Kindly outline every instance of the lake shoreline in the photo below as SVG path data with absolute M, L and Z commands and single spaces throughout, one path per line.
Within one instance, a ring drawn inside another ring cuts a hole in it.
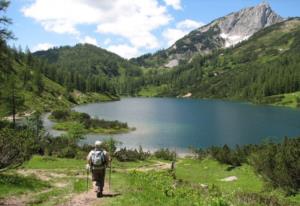
M 285 105 L 273 103 L 267 104 L 269 103 L 258 102 L 249 100 L 249 101 L 241 99 L 229 98 L 230 99 L 224 98 L 207 98 L 190 96 L 186 97 L 176 96 L 144 96 L 141 95 L 137 96 L 133 96 L 135 97 L 127 96 L 121 96 L 122 99 L 122 97 L 129 98 L 170 98 L 188 100 L 186 99 L 203 100 L 208 100 L 221 101 L 246 104 L 252 105 L 265 106 L 269 106 L 283 108 L 300 109 L 300 104 L 299 106 Z M 291 93 L 291 95 L 298 93 L 300 99 L 300 92 Z M 277 96 L 281 96 L 279 95 L 274 95 Z M 269 96 L 272 97 L 274 96 Z M 284 93 L 283 95 L 285 95 Z
M 105 119 L 112 120 L 116 119 L 125 122 L 136 127 L 138 129 L 128 134 L 112 135 L 117 140 L 123 142 L 125 147 L 132 148 L 136 148 L 140 145 L 144 148 L 182 148 L 186 149 L 192 146 L 199 148 L 206 148 L 214 145 L 219 146 L 226 144 L 233 147 L 237 144 L 259 144 L 264 139 L 281 139 L 285 136 L 292 137 L 299 136 L 300 132 L 299 118 L 300 110 L 283 107 L 277 107 L 266 105 L 255 105 L 244 102 L 221 100 L 187 98 L 183 99 L 169 97 L 157 98 L 159 97 L 151 98 L 137 97 L 133 98 L 127 97 L 122 97 L 121 101 L 116 102 L 84 105 L 73 108 L 77 111 L 91 114 L 95 116 L 100 116 Z M 104 135 L 88 135 L 86 142 L 91 143 L 98 139 L 102 140 L 108 138 Z

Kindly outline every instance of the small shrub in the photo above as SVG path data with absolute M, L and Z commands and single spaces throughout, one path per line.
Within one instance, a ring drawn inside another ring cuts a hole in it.
M 146 152 L 143 151 L 142 147 L 140 147 L 139 150 L 133 149 L 135 150 L 123 148 L 116 152 L 114 156 L 120 161 L 122 162 L 129 161 L 145 160 L 150 157 L 150 153 Z
M 52 112 L 51 115 L 54 119 L 59 121 L 63 121 L 68 119 L 70 115 L 70 111 L 68 110 L 56 110 Z
M 176 152 L 172 151 L 170 151 L 167 147 L 166 149 L 162 148 L 163 149 L 160 149 L 154 152 L 154 155 L 155 157 L 160 159 L 172 161 L 175 160 L 177 155 L 176 156 Z

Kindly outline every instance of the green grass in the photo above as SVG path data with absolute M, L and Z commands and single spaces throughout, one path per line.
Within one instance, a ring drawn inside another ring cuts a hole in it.
M 85 129 L 83 130 L 84 134 L 92 134 L 90 133 L 99 134 L 114 134 L 127 133 L 131 131 L 135 130 L 135 128 L 88 128 L 90 129 Z M 84 126 L 82 124 L 75 121 L 67 121 L 65 122 L 56 122 L 53 127 L 53 129 L 63 131 L 68 131 L 73 128 L 80 127 L 80 128 L 84 128 Z
M 264 205 L 261 200 L 276 201 L 283 205 L 297 205 L 300 201 L 300 195 L 286 197 L 282 191 L 264 187 L 264 182 L 259 176 L 255 174 L 251 166 L 245 165 L 228 171 L 228 165 L 221 164 L 214 160 L 208 158 L 201 161 L 188 158 L 179 159 L 176 165 L 176 181 L 169 171 L 161 171 L 135 172 L 133 169 L 141 167 L 153 167 L 159 159 L 153 158 L 145 161 L 127 162 L 120 162 L 114 159 L 113 161 L 112 180 L 111 186 L 113 191 L 122 195 L 111 198 L 106 198 L 101 201 L 101 205 L 123 206 L 123 205 L 138 206 L 143 205 L 147 206 L 162 205 L 167 206 L 184 205 L 212 205 L 216 206 L 235 205 Z M 39 172 L 58 174 L 58 176 L 52 176 L 50 181 L 46 183 L 31 176 L 27 177 L 16 175 L 14 169 L 8 174 L 0 174 L 0 198 L 16 195 L 32 191 L 28 205 L 35 206 L 51 206 L 67 202 L 70 195 L 75 195 L 86 191 L 86 183 L 84 166 L 87 163 L 83 160 L 69 159 L 50 157 L 33 156 L 31 160 L 23 164 L 22 169 Z M 231 182 L 222 182 L 220 180 L 229 176 L 236 176 L 238 180 Z M 62 187 L 54 186 L 58 183 L 63 183 L 66 185 Z M 200 184 L 204 184 L 208 185 L 208 189 L 202 188 Z M 106 177 L 108 181 L 109 172 Z
M 84 160 L 73 159 L 59 158 L 44 156 L 46 157 L 36 155 L 32 157 L 30 161 L 24 163 L 22 167 L 25 169 L 60 169 L 73 170 L 84 169 L 85 167 L 86 161 Z M 136 168 L 144 166 L 150 166 L 156 163 L 157 161 L 156 159 L 152 159 L 143 161 L 125 162 L 119 162 L 118 160 L 114 159 L 113 158 L 112 167 L 115 169 L 127 169 Z
M 42 191 L 42 188 L 36 188 L 37 193 L 32 195 L 28 205 L 35 206 L 50 206 L 65 202 L 71 194 L 76 194 L 81 193 L 86 191 L 86 178 L 81 177 L 86 175 L 85 167 L 86 161 L 82 160 L 59 158 L 51 157 L 33 156 L 31 160 L 23 164 L 22 168 L 26 170 L 36 171 L 41 173 L 43 172 L 46 174 L 54 174 L 54 176 L 49 175 L 50 179 L 49 184 L 51 183 L 52 186 L 51 189 Z M 62 184 L 65 186 L 58 187 L 54 186 L 58 183 Z M 89 189 L 92 185 L 92 183 L 89 179 Z M 19 189 L 24 193 L 24 189 Z
M 153 97 L 158 95 L 159 94 L 160 86 L 148 86 L 146 87 L 141 89 L 138 94 L 140 96 L 149 97 Z
M 23 164 L 23 167 L 26 169 L 58 169 L 77 170 L 84 170 L 84 169 L 86 162 L 85 160 L 69 159 L 60 158 L 48 157 L 37 156 L 33 156 L 31 160 Z
M 112 178 L 113 186 L 113 190 L 121 193 L 121 196 L 107 200 L 104 205 L 120 206 L 123 205 L 130 205 L 134 206 L 143 205 L 149 206 L 160 205 L 168 206 L 173 205 L 216 205 L 265 205 L 264 201 L 269 202 L 275 202 L 281 205 L 299 205 L 299 195 L 286 197 L 282 191 L 264 187 L 265 182 L 253 171 L 252 167 L 248 165 L 244 165 L 228 171 L 228 165 L 223 165 L 212 159 L 206 159 L 202 161 L 191 159 L 180 159 L 176 168 L 176 180 L 173 180 L 172 175 L 168 172 L 156 172 L 152 171 L 148 172 L 113 173 Z M 236 176 L 239 180 L 231 182 L 223 182 L 219 180 L 230 176 Z M 208 189 L 201 188 L 200 184 L 208 184 Z M 132 166 L 140 164 L 142 162 L 126 165 L 127 166 Z M 124 164 L 119 162 L 114 164 Z
M 176 174 L 177 178 L 188 181 L 198 183 L 209 185 L 216 185 L 222 189 L 222 191 L 230 193 L 235 191 L 254 192 L 260 192 L 263 188 L 263 183 L 261 179 L 254 173 L 253 168 L 248 165 L 244 165 L 231 170 L 232 171 L 227 171 L 229 166 L 221 164 L 214 160 L 210 159 L 205 159 L 202 161 L 191 159 L 182 159 L 177 165 Z M 236 181 L 226 182 L 220 180 L 230 176 L 235 176 L 239 179 Z
M 119 206 L 124 205 L 138 206 L 140 205 L 151 206 L 162 205 L 166 206 L 173 205 L 217 205 L 222 205 L 217 202 L 223 203 L 223 205 L 227 205 L 225 200 L 221 196 L 217 196 L 213 198 L 208 194 L 203 193 L 199 188 L 197 190 L 189 185 L 179 184 L 174 188 L 174 181 L 168 172 L 151 172 L 144 173 L 142 172 L 132 172 L 125 176 L 115 176 L 119 179 L 113 187 L 118 189 L 122 191 L 122 195 L 115 198 L 109 200 L 105 205 Z M 123 182 L 119 180 L 122 178 Z
M 145 87 L 140 90 L 138 94 L 139 96 L 148 97 L 154 97 L 158 96 L 164 92 L 166 89 L 167 91 L 167 85 L 154 86 L 150 85 L 146 87 Z
M 275 106 L 284 106 L 294 108 L 299 108 L 300 106 L 300 92 L 296 92 L 294 93 L 290 93 L 281 95 L 277 95 L 269 97 L 271 99 L 273 98 L 274 100 L 274 102 L 271 101 L 271 104 Z
M 83 93 L 76 90 L 77 91 L 72 92 L 71 94 L 74 99 L 75 99 L 78 104 L 82 104 L 95 102 L 99 102 L 114 101 L 119 100 L 119 97 L 112 95 L 110 95 L 102 93 L 88 92 L 90 93 Z
M 8 174 L 4 173 L 0 173 L 0 199 L 6 197 L 14 195 L 22 194 L 28 192 L 41 191 L 39 190 L 45 189 L 50 187 L 49 183 L 39 180 L 36 178 L 32 176 L 26 177 L 13 173 Z
M 92 128 L 88 130 L 88 133 L 104 134 L 116 134 L 127 133 L 131 131 L 133 131 L 136 129 L 134 128 Z
M 114 159 L 112 163 L 112 167 L 115 169 L 131 169 L 143 167 L 151 166 L 156 163 L 157 163 L 157 159 L 148 159 L 144 161 L 139 161 L 125 162 L 121 162 Z

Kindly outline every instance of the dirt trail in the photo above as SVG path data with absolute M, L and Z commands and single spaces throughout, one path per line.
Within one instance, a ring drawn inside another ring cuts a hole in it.
M 75 194 L 66 202 L 62 204 L 57 205 L 59 206 L 97 206 L 102 205 L 106 198 L 117 196 L 120 195 L 109 190 L 109 188 L 108 183 L 105 183 L 105 185 L 102 198 L 97 198 L 96 195 L 95 189 L 93 188 L 86 192 L 79 194 Z
M 26 198 L 22 196 L 23 197 L 11 197 L 6 199 L 2 201 L 0 201 L 0 206 L 25 206 L 26 204 Z
M 164 170 L 171 169 L 171 163 L 162 162 L 160 161 L 156 161 L 158 162 L 152 165 L 146 166 L 144 166 L 136 168 L 127 169 L 127 171 L 135 171 L 133 170 L 138 171 L 145 172 L 153 170 Z
M 120 195 L 120 194 L 114 192 L 109 190 L 108 182 L 106 182 L 103 193 L 105 197 L 99 198 L 96 197 L 95 189 L 93 188 L 86 192 L 78 194 L 71 194 L 71 196 L 66 196 L 62 199 L 68 200 L 63 203 L 56 205 L 59 206 L 100 206 L 104 204 L 107 198 L 114 197 Z M 38 178 L 42 180 L 47 181 L 52 180 L 58 178 L 66 178 L 67 176 L 66 174 L 48 171 L 46 170 L 37 170 L 31 169 L 23 170 L 21 169 L 16 172 L 25 176 L 34 175 Z M 145 165 L 140 167 L 127 169 L 113 169 L 116 171 L 121 172 L 125 172 L 136 171 L 145 172 L 153 170 L 166 170 L 171 168 L 171 163 L 168 163 L 157 160 L 155 164 Z M 11 197 L 4 200 L 0 200 L 0 206 L 25 206 L 32 199 L 34 194 L 29 194 L 25 195 L 22 195 L 18 197 Z M 68 183 L 64 181 L 54 182 L 53 185 L 61 188 L 66 187 Z M 83 175 L 78 173 L 77 177 L 86 177 Z M 40 193 L 46 192 L 49 190 L 45 190 Z
M 17 197 L 13 196 L 3 200 L 0 200 L 0 206 L 24 206 L 28 205 L 28 204 L 32 198 L 33 194 L 37 195 L 40 194 L 49 192 L 52 189 L 47 189 L 37 193 L 25 194 Z
M 87 192 L 79 194 L 75 194 L 71 197 L 69 201 L 59 205 L 57 206 L 98 206 L 103 204 L 106 198 L 121 195 L 110 191 L 109 190 L 108 183 L 105 183 L 104 192 L 103 190 L 104 197 L 100 198 L 96 198 L 96 193 L 94 192 L 94 188 L 92 189 Z M 156 161 L 158 162 L 152 165 L 139 167 L 140 168 L 123 169 L 117 170 L 120 171 L 138 171 L 145 172 L 153 170 L 163 170 L 170 169 L 171 167 L 171 163 L 162 162 L 160 161 Z

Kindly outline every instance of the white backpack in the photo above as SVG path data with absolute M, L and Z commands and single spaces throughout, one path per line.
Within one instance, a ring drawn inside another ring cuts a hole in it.
M 100 151 L 96 150 L 94 151 L 93 152 L 91 158 L 92 165 L 96 167 L 104 166 L 106 164 L 106 160 L 104 152 L 105 151 L 99 150 Z

